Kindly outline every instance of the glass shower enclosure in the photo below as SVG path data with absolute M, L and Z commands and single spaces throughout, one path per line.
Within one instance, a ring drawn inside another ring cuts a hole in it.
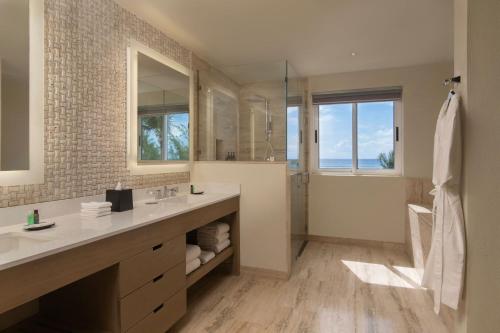
M 305 85 L 302 79 L 286 61 L 274 62 L 225 67 L 218 69 L 210 68 L 198 71 L 197 118 L 197 129 L 195 137 L 196 148 L 195 153 L 197 161 L 241 161 L 269 163 L 288 163 L 289 181 L 292 259 L 297 258 L 305 243 L 307 230 L 306 205 L 308 176 L 306 172 L 304 136 L 306 124 L 305 99 Z

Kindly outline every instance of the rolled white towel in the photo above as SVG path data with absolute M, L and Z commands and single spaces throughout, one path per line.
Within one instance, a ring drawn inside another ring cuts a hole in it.
M 199 258 L 202 264 L 206 264 L 209 261 L 215 257 L 215 253 L 211 251 L 201 251 L 200 257 Z
M 199 244 L 201 243 L 209 245 L 217 244 L 227 239 L 229 239 L 229 233 L 224 233 L 217 236 L 213 236 L 202 232 L 198 232 L 197 235 L 197 239 Z
M 217 244 L 207 246 L 203 245 L 200 244 L 200 246 L 203 250 L 208 251 L 212 251 L 216 253 L 217 254 L 221 252 L 230 245 L 230 241 L 231 240 L 227 239 L 222 242 Z
M 218 222 L 214 222 L 214 223 L 209 224 L 198 229 L 199 232 L 205 233 L 214 236 L 218 236 L 224 233 L 225 233 L 229 232 L 230 228 L 229 224 L 225 223 Z
M 192 261 L 199 257 L 201 253 L 201 248 L 197 245 L 190 244 L 186 244 L 186 261 L 187 263 Z
M 84 209 L 93 209 L 100 208 L 111 207 L 113 203 L 109 202 L 83 202 L 85 203 L 81 203 L 81 208 Z
M 197 258 L 192 261 L 186 263 L 186 275 L 190 274 L 192 272 L 201 266 L 201 262 L 199 258 Z

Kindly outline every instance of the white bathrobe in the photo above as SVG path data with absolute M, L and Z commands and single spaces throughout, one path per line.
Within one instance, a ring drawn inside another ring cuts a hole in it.
M 461 159 L 461 127 L 459 111 L 459 97 L 451 94 L 444 103 L 438 117 L 434 141 L 433 182 L 435 188 L 433 192 L 434 196 L 433 211 L 433 228 L 431 249 L 425 267 L 422 285 L 433 290 L 434 298 L 434 311 L 439 313 L 441 303 L 448 305 L 453 309 L 457 309 L 462 289 L 464 268 L 465 252 L 464 221 L 460 195 Z

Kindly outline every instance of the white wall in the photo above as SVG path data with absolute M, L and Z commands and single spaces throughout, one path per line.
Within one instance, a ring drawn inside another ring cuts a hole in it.
M 309 204 L 309 233 L 313 235 L 396 242 L 404 242 L 405 191 L 405 181 L 403 177 L 354 176 L 336 176 L 321 174 L 311 176 Z M 309 77 L 309 93 L 397 86 L 403 86 L 403 127 L 402 131 L 404 152 L 403 172 L 405 177 L 432 178 L 432 157 L 435 122 L 442 103 L 447 94 L 447 89 L 442 87 L 442 81 L 452 75 L 452 64 L 444 63 L 392 69 L 356 72 Z M 311 106 L 309 112 L 313 111 Z
M 209 182 L 232 183 L 241 184 L 240 214 L 241 264 L 243 266 L 281 272 L 288 275 L 290 264 L 290 244 L 291 238 L 290 234 L 287 180 L 287 163 L 218 162 L 195 162 L 191 175 L 191 181 L 195 183 Z
M 464 133 L 464 205 L 467 245 L 467 263 L 465 297 L 465 311 L 460 319 L 459 332 L 498 332 L 500 327 L 500 318 L 498 314 L 500 305 L 500 211 L 499 207 L 500 197 L 500 155 L 498 145 L 500 141 L 500 104 L 498 100 L 500 85 L 500 2 L 496 0 L 455 0 L 455 58 L 460 60 L 455 63 L 455 72 L 466 77 L 465 84 L 461 84 L 460 91 L 464 99 L 464 119 L 463 123 Z

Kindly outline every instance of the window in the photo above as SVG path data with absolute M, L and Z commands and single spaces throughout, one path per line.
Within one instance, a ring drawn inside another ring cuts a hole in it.
M 144 161 L 166 160 L 175 161 L 189 160 L 189 114 L 186 112 L 184 113 L 148 114 L 139 116 L 140 132 L 140 159 Z
M 336 93 L 324 95 L 313 95 L 313 102 L 316 107 L 314 136 L 315 170 L 320 171 L 352 172 L 356 174 L 373 173 L 400 174 L 402 156 L 400 140 L 401 102 L 401 89 L 392 89 L 379 91 L 366 91 L 347 93 Z
M 299 117 L 300 113 L 300 109 L 299 106 L 288 106 L 287 109 L 287 156 L 288 164 L 291 169 L 299 169 L 300 165 L 299 160 L 300 162 L 300 121 Z

